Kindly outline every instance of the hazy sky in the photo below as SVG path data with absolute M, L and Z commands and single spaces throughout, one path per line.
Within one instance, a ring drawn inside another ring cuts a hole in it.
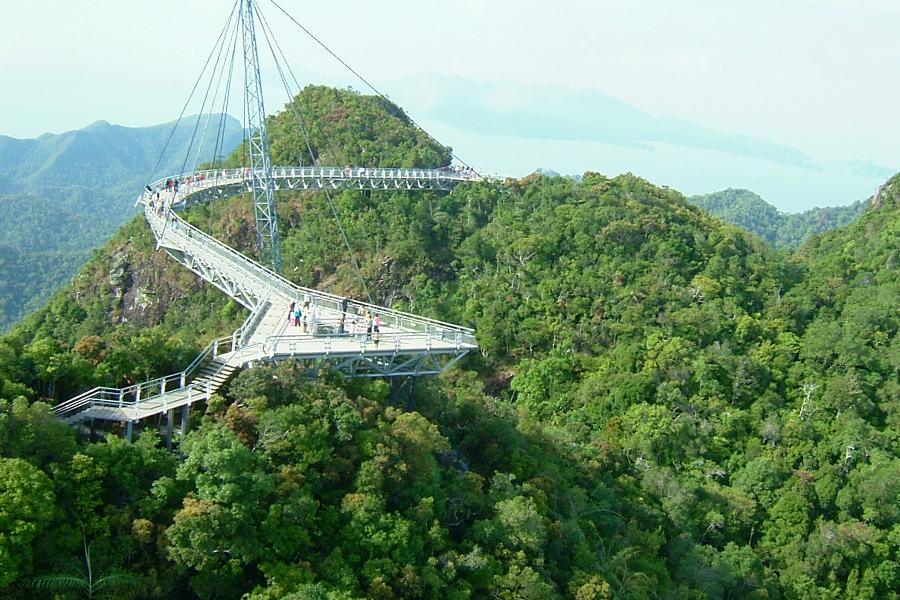
M 435 76 L 545 86 L 562 94 L 595 91 L 617 98 L 652 116 L 682 118 L 721 132 L 740 134 L 795 148 L 818 161 L 865 161 L 900 169 L 900 3 L 895 0 L 654 0 L 609 1 L 601 0 L 458 0 L 450 3 L 425 0 L 337 0 L 325 3 L 279 0 L 280 4 L 388 94 L 415 112 L 417 98 L 402 98 L 403 82 Z M 0 134 L 24 137 L 79 128 L 99 118 L 124 125 L 147 125 L 176 117 L 233 3 L 229 0 L 155 0 L 151 2 L 34 0 L 5 3 L 0 37 Z M 307 82 L 360 86 L 266 0 L 257 0 L 301 79 Z M 543 164 L 540 156 L 526 156 L 520 170 L 542 166 L 572 171 L 567 164 Z M 271 113 L 284 103 L 284 92 L 271 85 L 267 108 Z M 463 137 L 450 141 L 464 157 Z

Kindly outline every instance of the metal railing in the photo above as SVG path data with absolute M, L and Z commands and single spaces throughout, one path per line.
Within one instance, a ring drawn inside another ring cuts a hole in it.
M 263 317 L 271 306 L 271 302 L 268 295 L 251 313 L 236 333 L 237 337 L 237 347 L 241 347 L 245 346 L 259 325 Z
M 458 331 L 455 335 L 437 335 L 399 332 L 385 333 L 364 333 L 330 334 L 326 336 L 316 336 L 311 334 L 268 336 L 262 344 L 262 353 L 266 356 L 327 356 L 333 354 L 397 353 L 426 351 L 433 352 L 457 352 L 465 347 L 462 336 Z
M 65 419 L 85 410 L 96 407 L 118 408 L 123 409 L 145 404 L 160 397 L 182 392 L 191 386 L 195 375 L 212 359 L 219 355 L 231 353 L 236 350 L 237 331 L 230 336 L 211 341 L 183 371 L 159 377 L 121 388 L 103 387 L 96 387 L 54 407 L 53 411 L 57 416 Z M 224 362 L 217 370 L 215 375 L 225 366 Z
M 480 181 L 485 178 L 474 171 L 451 167 L 445 167 L 434 169 L 412 167 L 408 168 L 309 166 L 276 166 L 271 168 L 271 176 L 275 179 L 286 179 L 290 178 L 346 180 L 351 179 L 376 179 L 381 180 L 412 179 L 454 182 L 465 182 Z M 152 190 L 159 188 L 161 192 L 166 190 L 167 181 L 178 181 L 179 192 L 189 193 L 205 188 L 251 181 L 254 174 L 262 175 L 261 171 L 248 168 L 233 168 L 229 169 L 210 169 L 191 172 L 186 174 L 163 177 L 149 184 Z
M 374 188 L 380 183 L 393 183 L 397 189 L 402 189 L 401 183 L 406 183 L 408 188 L 420 187 L 424 184 L 443 189 L 462 182 L 483 181 L 484 177 L 472 170 L 450 167 L 434 169 L 415 168 L 289 166 L 272 167 L 271 176 L 279 190 L 279 181 L 286 181 L 289 189 L 294 189 L 298 183 L 304 188 L 309 187 L 309 181 L 316 181 L 319 188 L 325 180 L 334 187 L 351 187 L 357 183 L 370 183 Z M 174 204 L 185 204 L 190 196 L 206 190 L 244 185 L 248 191 L 254 174 L 262 174 L 247 168 L 201 170 L 181 175 L 161 178 L 148 185 L 152 191 L 145 191 L 138 197 L 136 203 L 145 202 L 155 195 L 156 190 L 167 195 L 167 200 Z M 173 187 L 168 189 L 170 182 Z
M 154 395 L 147 398 L 137 399 L 126 399 L 113 393 L 117 390 L 106 389 L 107 393 L 96 393 L 79 401 L 72 400 L 62 405 L 55 407 L 54 411 L 57 417 L 64 419 L 70 419 L 89 411 L 93 412 L 98 409 L 112 409 L 117 411 L 117 420 L 125 420 L 134 421 L 150 414 L 157 414 L 181 406 L 208 399 L 211 392 L 211 381 L 193 382 L 179 388 Z

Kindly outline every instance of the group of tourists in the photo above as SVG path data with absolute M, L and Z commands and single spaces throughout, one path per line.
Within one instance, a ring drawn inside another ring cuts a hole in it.
M 166 199 L 162 197 L 160 188 L 157 186 L 154 191 L 148 184 L 145 188 L 145 197 L 150 208 L 158 215 L 165 211 L 169 207 Z
M 289 306 L 288 319 L 290 325 L 296 327 L 300 327 L 302 333 L 308 333 L 309 321 L 308 316 L 310 312 L 310 303 L 309 296 L 305 295 L 302 307 L 300 302 L 292 299 Z
M 454 174 L 462 176 L 468 179 L 477 177 L 478 173 L 470 166 L 454 165 L 445 165 L 438 170 L 446 174 Z M 347 164 L 342 171 L 343 177 L 348 178 L 352 177 L 355 172 L 358 177 L 365 177 L 369 175 L 370 168 L 364 167 L 354 168 Z
M 375 346 L 379 345 L 382 321 L 380 315 L 359 304 L 354 311 L 350 311 L 350 300 L 344 296 L 341 302 L 341 313 L 336 331 L 337 335 L 364 336 L 366 340 L 371 340 Z M 290 326 L 300 328 L 302 334 L 311 333 L 310 328 L 311 303 L 309 295 L 305 295 L 302 303 L 298 300 L 291 300 L 288 312 L 288 321 Z
M 167 192 L 177 194 L 180 188 L 180 184 L 178 180 L 170 178 L 166 180 L 166 188 Z
M 369 175 L 369 168 L 365 167 L 359 167 L 355 169 L 358 177 L 365 177 Z M 346 179 L 352 177 L 354 169 L 350 165 L 346 165 L 343 169 L 343 175 Z
M 448 165 L 441 168 L 440 170 L 445 173 L 450 173 L 462 176 L 468 178 L 472 178 L 477 176 L 478 174 L 473 168 L 467 165 L 466 166 L 458 165 Z
M 174 203 L 177 196 L 183 187 L 190 188 L 193 184 L 205 181 L 206 177 L 206 173 L 197 173 L 181 179 L 177 178 L 167 178 L 164 184 L 164 189 L 157 185 L 154 190 L 150 185 L 145 185 L 144 197 L 153 209 L 159 214 Z

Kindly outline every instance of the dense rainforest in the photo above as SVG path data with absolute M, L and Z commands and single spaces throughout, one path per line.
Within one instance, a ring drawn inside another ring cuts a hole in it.
M 481 350 L 443 376 L 419 381 L 413 401 L 396 405 L 382 380 L 346 381 L 327 374 L 308 382 L 289 363 L 244 370 L 206 407 L 198 407 L 175 453 L 166 451 L 154 423 L 146 422 L 133 443 L 111 434 L 91 440 L 53 419 L 49 406 L 95 384 L 117 385 L 180 369 L 209 339 L 230 332 L 246 316 L 241 308 L 157 251 L 141 217 L 122 228 L 50 302 L 0 339 L 0 593 L 4 598 L 81 597 L 302 599 L 405 598 L 601 599 L 606 598 L 897 598 L 900 587 L 900 335 L 900 176 L 889 181 L 854 223 L 815 237 L 789 255 L 691 205 L 679 194 L 630 175 L 611 178 L 587 172 L 581 181 L 543 176 L 457 187 L 452 193 L 339 192 L 332 199 L 370 292 L 379 302 L 475 327 Z M 338 162 L 432 166 L 445 163 L 450 152 L 414 129 L 401 110 L 381 99 L 312 86 L 295 98 L 316 154 Z M 361 298 L 364 294 L 324 194 L 303 192 L 278 196 L 286 276 L 299 283 Z M 248 199 L 233 199 L 192 207 L 186 218 L 233 246 L 252 255 L 253 217 Z M 274 160 L 289 162 L 305 151 L 291 108 L 269 118 Z
M 815 208 L 798 213 L 783 213 L 753 192 L 743 189 L 728 189 L 717 192 L 689 197 L 687 201 L 704 209 L 710 214 L 758 235 L 778 249 L 795 249 L 812 236 L 850 223 L 866 210 L 868 202 L 860 200 L 846 206 Z

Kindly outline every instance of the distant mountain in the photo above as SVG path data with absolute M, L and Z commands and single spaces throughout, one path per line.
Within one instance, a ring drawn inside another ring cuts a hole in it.
M 180 172 L 183 167 L 190 171 L 199 162 L 210 159 L 216 149 L 216 130 L 221 116 L 211 115 L 203 117 L 197 130 L 197 140 L 192 141 L 198 116 L 185 118 L 173 134 L 174 122 L 138 128 L 113 125 L 105 121 L 98 121 L 82 129 L 58 134 L 45 134 L 37 138 L 24 140 L 0 135 L 0 195 L 40 192 L 43 197 L 51 196 L 68 204 L 105 205 L 100 198 L 112 198 L 115 206 L 130 206 L 159 157 L 171 134 L 163 161 L 157 167 L 157 174 Z M 224 141 L 218 151 L 220 155 L 227 155 L 242 139 L 242 127 L 236 119 L 226 115 Z M 89 190 L 89 194 L 73 198 L 72 191 Z
M 758 195 L 746 189 L 728 189 L 713 193 L 688 197 L 690 202 L 704 209 L 712 215 L 756 234 L 778 248 L 796 248 L 813 235 L 850 223 L 865 211 L 869 201 L 859 201 L 847 206 L 816 208 L 800 213 L 784 213 L 766 202 Z
M 229 116 L 225 116 L 223 134 L 218 145 L 216 141 L 220 115 L 200 118 L 196 139 L 192 142 L 198 117 L 184 118 L 173 134 L 174 122 L 135 129 L 99 121 L 79 130 L 24 140 L 0 135 L 0 252 L 4 268 L 0 273 L 0 331 L 37 307 L 77 271 L 92 249 L 100 246 L 134 214 L 134 200 L 157 164 L 156 176 L 193 169 L 197 163 L 212 159 L 214 154 L 228 155 L 243 138 L 241 123 Z M 168 140 L 164 160 L 156 164 Z
M 607 175 L 633 173 L 692 195 L 730 187 L 751 189 L 790 213 L 813 208 L 810 198 L 822 205 L 839 205 L 864 197 L 899 169 L 900 163 L 891 157 L 849 157 L 839 160 L 819 155 L 815 147 L 803 146 L 801 139 L 771 140 L 711 127 L 702 120 L 685 121 L 650 112 L 596 89 L 575 89 L 556 84 L 520 83 L 496 77 L 487 81 L 461 78 L 457 76 L 431 74 L 404 78 L 390 83 L 391 97 L 405 107 L 431 133 L 462 150 L 465 160 L 485 172 L 524 177 L 537 165 L 551 167 L 562 173 L 602 172 Z
M 788 166 L 812 167 L 812 159 L 799 149 L 750 136 L 723 132 L 684 119 L 653 116 L 626 102 L 597 90 L 579 90 L 534 83 L 526 84 L 500 80 L 490 82 L 469 80 L 454 76 L 431 75 L 426 77 L 402 80 L 394 87 L 400 94 L 411 98 L 417 114 L 433 117 L 445 123 L 483 133 L 514 136 L 522 138 L 606 143 L 622 147 L 650 149 L 657 143 L 673 144 L 689 148 L 720 151 L 744 157 L 753 157 Z

